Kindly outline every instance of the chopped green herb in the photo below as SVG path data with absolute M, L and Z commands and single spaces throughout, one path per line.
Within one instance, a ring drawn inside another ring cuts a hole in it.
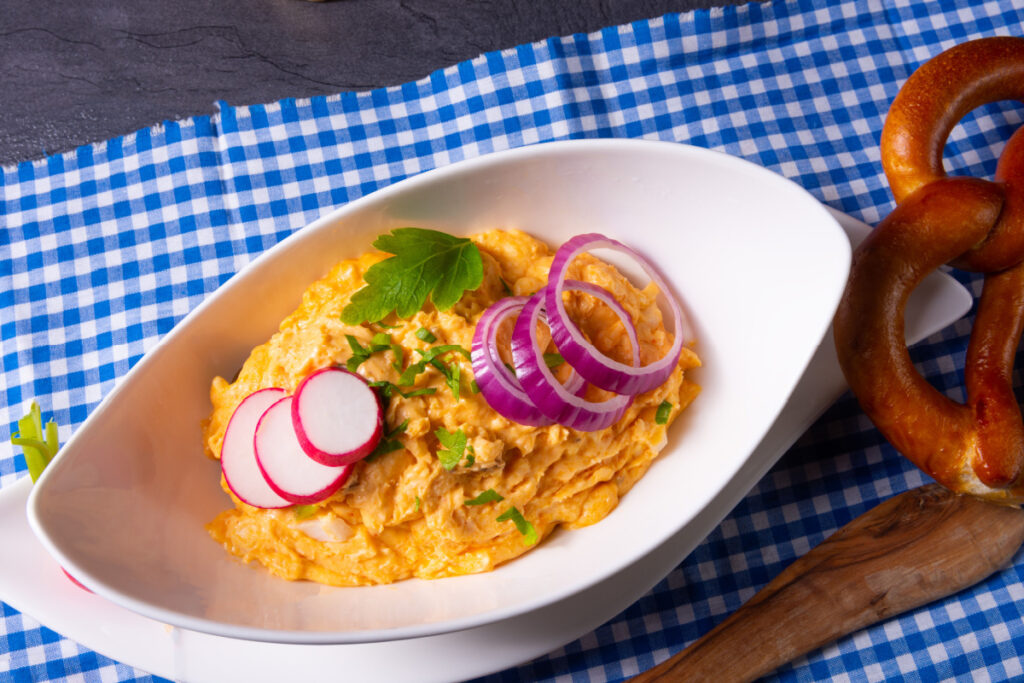
M 548 368 L 553 368 L 557 367 L 565 362 L 564 358 L 559 353 L 556 352 L 552 353 L 544 353 L 543 356 L 545 363 Z
M 312 516 L 319 510 L 319 506 L 315 505 L 296 505 L 292 507 L 292 509 L 295 515 L 296 519 L 301 520 Z
M 504 292 L 506 296 L 512 296 L 513 292 L 507 283 L 503 278 L 498 278 L 501 284 Z
M 475 497 L 471 499 L 464 501 L 464 505 L 474 506 L 483 505 L 492 502 L 499 502 L 505 499 L 492 488 L 490 488 L 482 492 Z
M 467 444 L 467 438 L 464 432 L 460 428 L 453 433 L 443 428 L 440 428 L 434 432 L 444 448 L 436 452 L 443 468 L 448 471 L 453 470 L 463 459 L 465 455 Z
M 441 356 L 453 352 L 462 354 L 467 358 L 471 358 L 470 352 L 458 345 L 439 345 L 426 350 L 416 349 L 421 355 L 421 360 L 408 366 L 402 373 L 397 384 L 404 386 L 410 386 L 414 384 L 417 376 L 424 371 L 429 364 L 439 370 L 445 378 L 446 382 L 457 400 L 459 399 L 459 388 L 461 384 L 461 368 L 457 365 L 447 365 L 438 358 Z
M 361 364 L 367 360 L 375 353 L 388 350 L 393 352 L 394 358 L 392 365 L 397 371 L 401 371 L 404 358 L 404 352 L 401 346 L 392 340 L 389 334 L 383 333 L 376 333 L 371 341 L 370 346 L 365 347 L 352 335 L 345 335 L 353 354 L 346 362 L 346 368 L 351 372 L 355 372 Z
M 507 370 L 514 376 L 516 376 L 516 374 L 514 366 L 509 363 L 505 362 L 506 363 L 503 363 Z
M 409 422 L 407 418 L 402 423 L 386 432 L 372 452 L 365 457 L 366 461 L 371 462 L 382 455 L 404 448 L 404 444 L 395 437 L 405 432 Z
M 470 240 L 427 229 L 406 227 L 378 237 L 373 244 L 375 248 L 394 255 L 371 266 L 364 275 L 367 285 L 355 293 L 342 313 L 342 321 L 348 324 L 372 323 L 382 320 L 394 310 L 400 318 L 407 318 L 421 310 L 429 297 L 439 310 L 448 310 L 460 299 L 465 291 L 479 287 L 483 277 L 483 263 L 479 250 Z
M 437 337 L 428 329 L 422 326 L 415 334 L 416 337 L 422 341 L 429 343 L 437 342 Z
M 514 505 L 496 518 L 499 521 L 513 521 L 520 534 L 524 537 L 523 540 L 526 545 L 535 545 L 539 539 L 536 531 L 532 524 L 524 518 L 520 511 Z
M 478 384 L 476 380 L 474 379 L 470 381 L 470 386 L 472 393 L 476 394 L 480 392 L 480 389 Z
M 418 511 L 421 509 L 421 500 L 419 496 L 415 496 L 414 500 L 415 504 L 415 511 L 419 512 Z
M 655 418 L 655 422 L 660 425 L 667 424 L 673 405 L 669 401 L 665 400 L 657 407 Z
M 44 426 L 42 421 L 41 410 L 36 401 L 31 401 L 29 412 L 18 421 L 18 432 L 12 435 L 10 441 L 14 446 L 21 446 L 31 480 L 35 482 L 52 459 L 56 454 L 59 448 L 57 426 L 56 422 L 51 419 Z

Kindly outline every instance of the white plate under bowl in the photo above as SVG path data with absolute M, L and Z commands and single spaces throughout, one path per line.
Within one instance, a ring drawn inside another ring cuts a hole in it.
M 254 261 L 195 310 L 132 369 L 72 437 L 36 485 L 28 501 L 29 522 L 47 550 L 94 592 L 132 610 L 175 626 L 229 637 L 295 643 L 356 643 L 425 636 L 474 627 L 528 612 L 575 594 L 635 562 L 674 534 L 695 545 L 708 529 L 687 527 L 748 459 L 781 410 L 828 327 L 848 273 L 850 244 L 834 218 L 803 188 L 756 165 L 723 154 L 680 144 L 619 140 L 550 143 L 494 154 L 425 173 L 353 202 L 310 224 Z M 465 235 L 496 227 L 522 229 L 555 245 L 580 232 L 603 232 L 646 253 L 666 276 L 695 322 L 704 367 L 694 374 L 704 391 L 671 429 L 669 445 L 647 474 L 604 521 L 587 528 L 553 535 L 535 551 L 490 573 L 431 581 L 411 580 L 387 586 L 340 588 L 280 580 L 232 558 L 207 535 L 203 525 L 231 503 L 220 489 L 218 464 L 203 457 L 199 422 L 209 411 L 208 386 L 213 375 L 232 376 L 253 346 L 267 339 L 298 302 L 303 289 L 338 260 L 366 251 L 376 235 L 409 224 Z

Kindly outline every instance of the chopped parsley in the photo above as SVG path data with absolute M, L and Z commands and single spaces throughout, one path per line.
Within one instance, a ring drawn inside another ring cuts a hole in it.
M 468 238 L 459 238 L 437 231 L 406 226 L 380 236 L 373 243 L 374 248 L 394 255 L 371 266 L 364 275 L 367 285 L 355 293 L 341 315 L 342 321 L 352 325 L 383 320 L 394 310 L 400 318 L 407 318 L 421 310 L 429 297 L 438 310 L 448 310 L 460 299 L 465 291 L 478 288 L 483 280 L 483 261 L 478 249 Z
M 660 425 L 665 425 L 668 421 L 673 405 L 669 401 L 665 400 L 657 408 L 655 416 L 655 422 Z
M 460 345 L 449 344 L 432 347 L 428 350 L 416 349 L 422 358 L 417 362 L 410 364 L 402 373 L 397 384 L 401 386 L 410 386 L 414 384 L 418 375 L 425 371 L 428 365 L 434 367 L 441 372 L 447 385 L 452 392 L 456 400 L 459 400 L 461 388 L 461 367 L 454 363 L 445 363 L 440 357 L 449 353 L 459 353 L 467 358 L 471 358 L 470 352 Z
M 294 505 L 292 509 L 297 520 L 305 519 L 314 515 L 319 510 L 319 506 L 315 505 Z
M 384 436 L 380 440 L 374 450 L 366 456 L 365 460 L 371 462 L 382 455 L 405 448 L 404 444 L 395 437 L 405 433 L 410 420 L 406 419 L 399 425 L 385 432 Z
M 466 434 L 460 429 L 450 432 L 443 428 L 439 428 L 434 433 L 444 448 L 437 451 L 437 455 L 443 468 L 448 471 L 453 470 L 466 457 L 468 444 Z M 469 444 L 469 456 L 473 456 L 472 448 Z M 468 463 L 472 465 L 472 460 Z
M 355 372 L 361 364 L 367 360 L 375 353 L 391 350 L 394 356 L 392 367 L 401 372 L 404 356 L 403 348 L 391 339 L 390 335 L 383 333 L 377 333 L 373 337 L 369 346 L 364 346 L 352 335 L 345 335 L 353 355 L 346 362 L 346 368 L 351 372 Z
M 464 504 L 470 506 L 477 506 L 486 504 L 492 502 L 499 502 L 505 499 L 504 497 L 497 493 L 493 488 L 489 488 L 471 499 L 464 501 Z
M 512 506 L 496 518 L 497 521 L 512 521 L 523 538 L 524 545 L 533 545 L 537 543 L 538 537 L 536 530 L 532 524 L 524 518 L 522 514 L 515 506 Z
M 556 352 L 551 353 L 544 353 L 543 356 L 546 366 L 552 369 L 557 367 L 564 363 L 565 361 L 561 354 Z
M 408 391 L 404 391 L 398 386 L 386 380 L 376 380 L 368 382 L 368 385 L 378 390 L 378 392 L 385 404 L 396 394 L 404 398 L 411 398 L 416 396 L 425 395 L 436 393 L 436 388 L 432 387 L 422 388 Z
M 421 507 L 421 500 L 419 496 L 414 496 L 415 511 L 420 511 Z
M 18 432 L 12 435 L 10 441 L 12 445 L 21 446 L 31 480 L 35 482 L 55 455 L 59 448 L 57 423 L 51 419 L 43 426 L 40 406 L 33 400 L 30 405 L 29 412 L 18 421 Z
M 414 335 L 419 339 L 427 343 L 432 343 L 437 341 L 437 337 L 428 329 L 422 326 Z

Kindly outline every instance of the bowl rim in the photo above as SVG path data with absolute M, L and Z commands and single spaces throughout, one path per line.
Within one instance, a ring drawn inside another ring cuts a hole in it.
M 626 151 L 676 153 L 691 163 L 694 156 L 741 166 L 746 172 L 788 186 L 806 199 L 808 207 L 817 206 L 821 214 L 822 230 L 834 230 L 847 252 L 844 260 L 848 268 L 850 247 L 846 235 L 832 214 L 808 191 L 790 179 L 760 165 L 725 152 L 668 141 L 633 139 L 574 139 L 531 144 L 485 154 L 417 173 L 330 210 L 259 254 L 206 297 L 181 320 L 127 372 L 73 434 L 33 487 L 26 503 L 29 526 L 50 555 L 93 592 L 144 616 L 182 628 L 238 639 L 269 642 L 334 644 L 379 642 L 429 636 L 472 628 L 517 616 L 564 599 L 601 582 L 654 550 L 671 535 L 651 535 L 640 555 L 616 561 L 559 590 L 544 591 L 539 597 L 509 606 L 484 610 L 467 616 L 397 627 L 351 631 L 308 631 L 244 626 L 175 612 L 125 594 L 78 567 L 49 536 L 40 500 L 48 484 L 62 468 L 76 436 L 90 423 L 99 420 L 134 377 L 159 358 L 161 351 L 188 331 L 190 321 L 203 315 L 228 289 L 238 285 L 246 273 L 288 249 L 290 245 L 361 210 L 365 205 L 380 202 L 423 186 L 443 181 L 446 177 L 530 158 L 564 154 Z M 671 528 L 672 533 L 683 529 L 716 498 L 749 458 L 786 403 L 783 399 L 749 451 L 736 459 L 736 467 L 721 473 L 722 486 L 710 491 L 692 516 Z M 810 346 L 785 392 L 787 398 L 791 395 L 831 322 L 831 311 L 814 344 Z M 833 310 L 842 292 L 842 287 L 834 295 Z

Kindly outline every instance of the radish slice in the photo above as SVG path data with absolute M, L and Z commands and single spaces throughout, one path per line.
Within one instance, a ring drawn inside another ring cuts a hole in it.
M 257 424 L 254 440 L 256 461 L 267 483 L 279 496 L 295 504 L 305 504 L 319 502 L 333 494 L 346 480 L 353 466 L 347 465 L 336 467 L 326 466 L 315 461 L 305 453 L 296 435 L 292 418 L 293 396 L 286 396 L 267 408 Z
M 380 404 L 375 393 L 361 376 L 341 368 L 329 367 L 314 372 L 305 378 L 296 389 L 291 407 L 294 430 L 302 449 L 311 458 L 322 465 L 339 466 L 355 462 L 372 452 L 381 438 L 383 422 L 383 416 Z
M 267 483 L 257 463 L 254 447 L 254 436 L 259 419 L 267 409 L 287 394 L 283 389 L 269 388 L 256 391 L 246 397 L 236 408 L 227 426 L 222 444 L 220 461 L 225 481 L 235 496 L 247 504 L 261 508 L 280 508 L 290 506 L 291 502 L 278 495 Z

